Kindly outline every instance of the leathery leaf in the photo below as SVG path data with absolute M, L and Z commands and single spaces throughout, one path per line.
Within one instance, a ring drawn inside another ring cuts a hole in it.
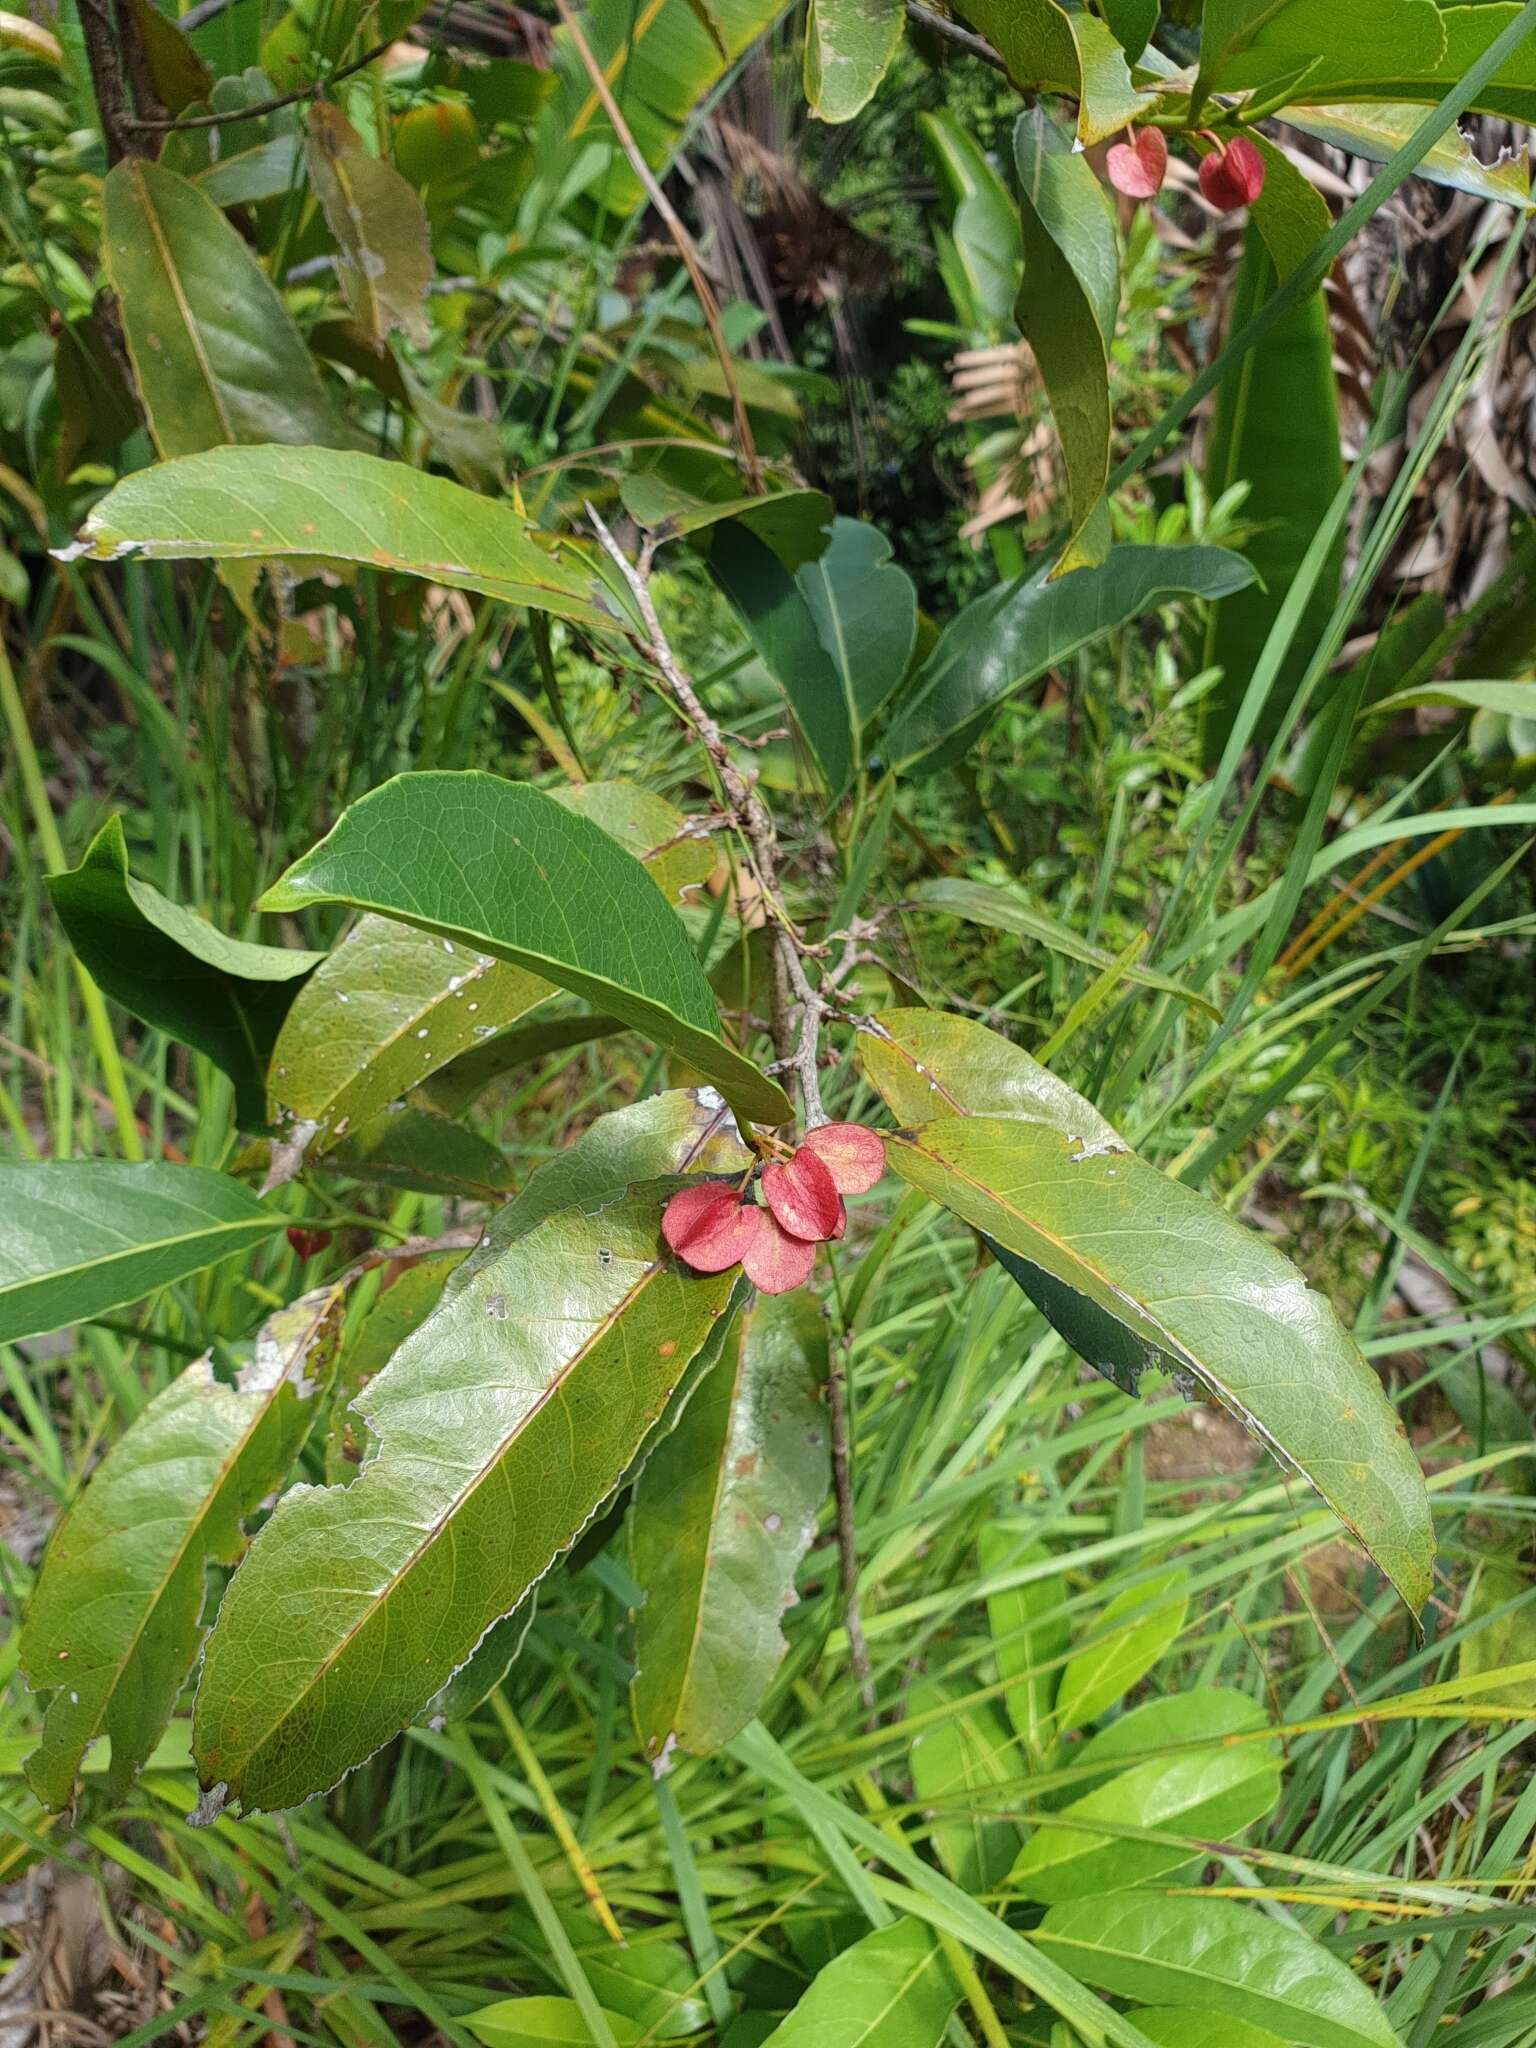
M 595 1516 L 647 1445 L 680 1379 L 727 1313 L 736 1275 L 694 1276 L 663 1255 L 658 1221 L 672 1181 L 642 1185 L 602 1208 L 558 1212 L 506 1245 L 485 1245 L 450 1277 L 440 1307 L 403 1344 L 355 1405 L 378 1447 L 349 1486 L 297 1489 L 281 1501 L 231 1584 L 207 1650 L 194 1719 L 194 1750 L 211 1809 L 232 1794 L 248 1809 L 289 1807 L 329 1787 L 413 1719 L 501 1617 L 511 1612 Z
M 243 1519 L 287 1476 L 330 1377 L 340 1332 L 341 1289 L 327 1286 L 272 1315 L 230 1384 L 218 1378 L 208 1357 L 195 1362 L 150 1403 L 119 1439 L 53 1534 L 20 1637 L 21 1667 L 34 1690 L 48 1695 L 41 1740 L 25 1767 L 36 1796 L 55 1810 L 68 1802 L 86 1750 L 101 1735 L 112 1740 L 107 1794 L 120 1802 L 169 1720 L 200 1645 L 207 1565 L 233 1563 L 243 1544 Z

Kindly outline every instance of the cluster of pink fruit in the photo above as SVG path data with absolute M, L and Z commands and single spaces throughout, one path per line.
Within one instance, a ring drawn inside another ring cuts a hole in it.
M 1252 204 L 1264 189 L 1265 163 L 1254 142 L 1239 135 L 1224 144 L 1214 135 L 1208 137 L 1214 146 L 1200 161 L 1198 175 L 1203 196 L 1220 211 L 1227 212 Z M 1110 182 L 1116 189 L 1133 198 L 1151 198 L 1160 191 L 1167 173 L 1168 147 L 1163 133 L 1154 127 L 1128 131 L 1128 139 L 1113 146 L 1107 153 L 1106 166 Z
M 669 1199 L 662 1216 L 662 1233 L 669 1247 L 694 1271 L 714 1273 L 738 1265 L 763 1293 L 778 1294 L 802 1285 L 810 1274 L 818 1244 L 842 1238 L 847 1224 L 842 1196 L 865 1192 L 884 1174 L 884 1148 L 877 1134 L 864 1126 L 828 1123 L 809 1132 L 789 1160 L 768 1162 L 761 1174 L 762 1207 L 749 1199 L 749 1187 L 712 1181 L 685 1188 Z

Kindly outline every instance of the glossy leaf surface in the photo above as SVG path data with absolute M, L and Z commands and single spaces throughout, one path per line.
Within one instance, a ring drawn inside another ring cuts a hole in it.
M 963 307 L 971 325 L 995 340 L 1010 332 L 1022 274 L 1022 243 L 1018 209 L 1006 184 L 968 130 L 948 111 L 918 114 L 917 126 L 951 208 L 949 236 L 958 273 L 949 288 Z
M 797 1294 L 761 1299 L 732 1329 L 725 1352 L 647 1463 L 636 1485 L 629 1516 L 631 1571 L 646 1595 L 637 1615 L 631 1702 L 643 1749 L 655 1770 L 663 1770 L 674 1748 L 702 1756 L 718 1750 L 753 1718 L 784 1653 L 781 1614 L 795 1600 L 795 1573 L 812 1539 L 829 1480 L 828 1434 L 820 1392 L 826 1373 L 826 1328 L 812 1300 Z
M 917 1921 L 903 1918 L 862 1938 L 825 1966 L 788 2016 L 767 2038 L 763 2048 L 938 2048 L 958 1996 L 953 1978 L 932 1931 Z
M 273 1053 L 269 1075 L 274 1117 L 315 1125 L 309 1153 L 316 1158 L 448 1064 L 480 1046 L 556 993 L 553 982 L 532 971 L 391 918 L 364 914 L 324 962 L 291 1011 Z M 685 820 L 670 804 L 628 784 L 593 784 L 557 794 L 554 800 L 589 818 L 644 864 L 652 879 L 673 896 L 702 881 L 713 868 L 715 853 L 706 840 L 679 838 Z
M 287 1219 L 262 1204 L 241 1182 L 202 1168 L 156 1162 L 54 1161 L 0 1166 L 0 1343 L 51 1331 L 134 1302 L 278 1232 Z
M 432 339 L 423 301 L 435 271 L 428 222 L 417 194 L 391 163 L 371 154 L 342 111 L 328 100 L 315 100 L 308 109 L 307 159 L 311 183 L 339 252 L 338 275 L 354 319 L 379 348 L 392 330 L 400 329 L 421 348 Z
M 1386 162 L 1406 143 L 1423 119 L 1423 107 L 1366 103 L 1285 108 L 1280 117 L 1294 128 L 1373 162 Z M 1501 151 L 1492 163 L 1481 160 L 1467 136 L 1458 127 L 1436 142 L 1420 160 L 1415 175 L 1478 198 L 1524 207 L 1530 196 L 1530 165 L 1523 155 Z
M 485 2048 L 559 2048 L 559 2044 L 575 2044 L 575 2048 L 590 2048 L 593 2034 L 575 2001 L 564 1997 L 535 1995 L 502 1999 L 465 2016 L 463 2024 Z M 618 2048 L 627 2048 L 643 2039 L 644 2031 L 638 2023 L 612 2011 L 603 2015 Z
M 410 575 L 554 614 L 594 629 L 612 627 L 592 576 L 540 546 L 528 524 L 507 503 L 477 494 L 445 478 L 362 452 L 266 447 L 216 448 L 124 477 L 93 509 L 81 531 L 77 550 L 104 558 L 133 553 L 156 559 L 204 558 L 222 560 L 295 557 L 343 560 Z
M 28 1779 L 43 1804 L 56 1809 L 68 1803 L 86 1748 L 101 1735 L 111 1739 L 108 1797 L 119 1803 L 168 1722 L 200 1644 L 208 1565 L 233 1563 L 243 1547 L 243 1519 L 287 1477 L 329 1378 L 339 1337 L 341 1292 L 333 1287 L 319 1290 L 273 1315 L 258 1334 L 232 1384 L 217 1377 L 209 1358 L 191 1365 L 145 1408 L 112 1448 L 52 1537 L 27 1612 L 20 1648 L 22 1671 L 35 1691 L 48 1694 L 41 1739 L 27 1766 Z
M 1050 1908 L 1034 1939 L 1090 1985 L 1147 2004 L 1187 2006 L 1278 2030 L 1283 2041 L 1304 2038 L 1310 2048 L 1400 2048 L 1399 2038 L 1373 1996 L 1345 1964 L 1298 1929 L 1276 1921 L 1246 1905 L 1216 1898 L 1132 1893 L 1117 1897 L 1111 1910 L 1100 1900 L 1086 1899 Z
M 1101 565 L 1109 551 L 1108 517 L 1102 502 L 1109 471 L 1111 420 L 1108 385 L 1109 352 L 1118 315 L 1120 287 L 1118 243 L 1112 203 L 1091 166 L 1039 105 L 1019 118 L 1014 139 L 1021 205 L 1025 273 L 1015 317 L 1032 349 L 1050 402 L 1066 472 L 1069 542 L 1050 575 Z
M 163 457 L 184 456 L 230 444 L 282 443 L 340 447 L 346 435 L 330 406 L 311 358 L 270 280 L 214 202 L 177 174 L 140 158 L 128 158 L 111 170 L 103 188 L 103 254 L 155 445 Z
M 849 121 L 869 103 L 900 46 L 905 23 L 904 0 L 811 0 L 806 32 L 804 71 L 805 94 L 813 112 L 826 123 Z
M 1051 0 L 964 0 L 958 11 L 998 50 L 1015 85 L 1031 96 L 1043 87 L 1078 100 L 1077 139 L 1084 147 L 1113 135 L 1144 111 L 1144 102 L 1134 86 L 1124 51 L 1107 25 L 1085 10 L 1072 10 Z
M 917 598 L 911 579 L 893 563 L 891 544 L 877 529 L 854 519 L 838 518 L 825 552 L 791 573 L 748 531 L 717 532 L 710 556 L 710 569 L 732 602 L 765 666 L 784 690 L 832 794 L 841 793 L 862 763 L 862 730 L 906 674 L 917 631 Z
M 195 1718 L 195 1748 L 204 1785 L 221 1784 L 248 1809 L 289 1807 L 330 1786 L 413 1719 L 501 1617 L 511 1612 L 606 1503 L 659 1422 L 671 1393 L 726 1311 L 734 1279 L 688 1276 L 662 1256 L 657 1222 L 665 1186 L 650 1185 L 593 1212 L 563 1211 L 506 1245 L 488 1241 L 451 1277 L 440 1306 L 405 1342 L 355 1404 L 378 1448 L 349 1486 L 291 1492 L 277 1506 L 229 1588 L 206 1653 Z
M 880 1028 L 859 1037 L 860 1064 L 900 1125 L 919 1126 L 942 1116 L 971 1115 L 1018 1118 L 1070 1135 L 1077 1143 L 1112 1147 L 1124 1144 L 1112 1126 L 1089 1104 L 1049 1070 L 997 1032 L 973 1020 L 928 1008 L 885 1011 L 876 1021 Z
M 1062 1671 L 1056 1703 L 1057 1725 L 1065 1732 L 1096 1719 L 1153 1669 L 1180 1634 L 1188 1611 L 1188 1576 L 1182 1568 L 1174 1568 L 1123 1588 L 1094 1618 L 1087 1641 L 1071 1656 Z
M 919 763 L 924 774 L 959 759 L 980 736 L 1001 704 L 1082 648 L 1157 607 L 1191 596 L 1214 601 L 1250 584 L 1254 572 L 1241 556 L 1226 549 L 1201 545 L 1114 547 L 1101 567 L 1081 570 L 1052 583 L 1040 573 L 1002 586 L 966 606 L 945 629 L 912 685 L 882 748 L 894 765 Z
M 295 909 L 338 901 L 422 927 L 442 939 L 488 954 L 564 987 L 682 1056 L 748 1117 L 777 1125 L 792 1114 L 782 1090 L 719 1038 L 719 1012 L 686 934 L 645 868 L 588 818 L 577 816 L 536 788 L 476 772 L 399 775 L 352 806 L 323 841 L 294 864 L 262 900 L 267 908 Z
M 301 983 L 323 958 L 322 954 L 234 940 L 130 873 L 121 819 L 113 818 L 101 829 L 76 868 L 47 878 L 48 892 L 74 948 L 101 989 L 144 1022 L 213 1059 L 235 1082 L 237 1115 L 247 1130 L 263 1125 L 266 1113 L 263 1075 L 270 1050 Z

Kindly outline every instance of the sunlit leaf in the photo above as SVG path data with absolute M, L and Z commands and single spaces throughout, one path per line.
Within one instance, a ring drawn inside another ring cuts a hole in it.
M 1285 108 L 1278 117 L 1303 132 L 1373 162 L 1386 162 L 1406 143 L 1423 120 L 1422 107 L 1363 103 Z M 1492 163 L 1482 162 L 1470 138 L 1457 127 L 1437 141 L 1416 165 L 1416 175 L 1471 196 L 1524 207 L 1530 200 L 1530 169 L 1527 157 L 1517 150 L 1502 150 Z
M 99 1316 L 149 1295 L 276 1233 L 287 1221 L 236 1180 L 202 1168 L 156 1162 L 141 1164 L 88 1160 L 0 1166 L 0 1344 Z
M 915 1920 L 901 1919 L 864 1937 L 825 1966 L 788 2016 L 766 2038 L 762 2048 L 938 2048 L 958 1996 L 952 1974 L 932 1931 Z
M 1145 111 L 1144 98 L 1135 90 L 1125 52 L 1108 25 L 1091 13 L 1056 4 L 1056 0 L 962 0 L 957 9 L 998 51 L 1016 87 L 1030 96 L 1043 89 L 1066 94 L 1079 102 L 1076 138 L 1086 146 L 1114 134 Z
M 715 1001 L 682 926 L 644 867 L 595 824 L 533 787 L 476 772 L 425 772 L 398 776 L 351 806 L 325 839 L 288 869 L 262 900 L 264 908 L 293 910 L 336 901 L 419 926 L 449 943 L 493 956 L 564 987 L 684 1057 L 745 1115 L 773 1125 L 789 1120 L 791 1109 L 781 1089 L 721 1039 Z
M 1008 1685 L 1002 1701 L 1013 1729 L 1036 1757 L 1048 1749 L 1055 1737 L 1055 1701 L 1070 1630 L 1061 1609 L 1064 1593 L 1060 1578 L 1029 1580 L 987 1596 L 987 1612 L 999 1677 Z M 1004 1524 L 983 1529 L 978 1540 L 978 1557 L 983 1574 L 989 1579 L 1008 1570 L 1045 1561 L 1048 1554 L 1038 1543 L 1021 1547 L 1016 1536 Z
M 1055 1708 L 1058 1727 L 1066 1732 L 1096 1719 L 1153 1669 L 1180 1634 L 1188 1611 L 1188 1579 L 1183 1568 L 1175 1568 L 1129 1585 L 1111 1599 L 1090 1623 L 1088 1639 L 1071 1655 L 1061 1673 Z
M 202 1621 L 208 1566 L 234 1563 L 244 1545 L 243 1521 L 286 1476 L 309 1428 L 334 1363 L 340 1325 L 341 1289 L 327 1286 L 271 1316 L 230 1381 L 218 1376 L 210 1358 L 192 1365 L 146 1407 L 113 1447 L 53 1534 L 27 1612 L 20 1645 L 22 1670 L 35 1691 L 48 1695 L 39 1747 L 28 1760 L 27 1777 L 45 1806 L 66 1805 L 86 1749 L 101 1735 L 112 1741 L 108 1796 L 119 1803 L 169 1720 L 204 1633 Z
M 848 122 L 869 103 L 900 47 L 905 23 L 904 0 L 811 0 L 805 39 L 804 82 L 807 101 L 818 118 L 830 123 Z

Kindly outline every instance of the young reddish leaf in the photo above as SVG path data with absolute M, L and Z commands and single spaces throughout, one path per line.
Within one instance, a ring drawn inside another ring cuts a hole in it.
M 814 1243 L 843 1235 L 844 1217 L 836 1183 L 825 1162 L 813 1151 L 802 1145 L 787 1164 L 771 1163 L 764 1170 L 762 1178 L 763 1196 L 780 1225 L 794 1236 Z
M 1130 140 L 1114 145 L 1107 153 L 1106 165 L 1110 183 L 1120 192 L 1133 198 L 1150 198 L 1160 191 L 1166 176 L 1168 157 L 1167 143 L 1161 131 L 1154 128 L 1146 128 L 1133 135 Z
M 884 1146 L 876 1133 L 861 1125 L 829 1122 L 806 1134 L 801 1150 L 809 1150 L 826 1166 L 838 1193 L 844 1195 L 863 1193 L 875 1185 L 885 1172 Z
M 662 1217 L 662 1232 L 667 1243 L 689 1267 L 698 1272 L 721 1272 L 740 1262 L 758 1236 L 765 1213 L 756 1207 L 746 1207 L 738 1190 L 715 1181 L 680 1190 L 667 1204 Z
M 747 1278 L 764 1294 L 783 1294 L 805 1284 L 814 1264 L 816 1244 L 787 1233 L 769 1211 L 759 1210 L 752 1212 L 761 1218 L 761 1224 L 742 1261 Z
M 1251 140 L 1237 136 L 1224 148 L 1216 149 L 1202 159 L 1199 168 L 1200 189 L 1209 203 L 1223 211 L 1236 210 L 1251 204 L 1263 190 L 1266 172 L 1263 158 Z
M 299 1257 L 306 1260 L 315 1257 L 329 1246 L 332 1240 L 332 1233 L 327 1230 L 296 1225 L 289 1225 L 286 1230 L 287 1241 Z

